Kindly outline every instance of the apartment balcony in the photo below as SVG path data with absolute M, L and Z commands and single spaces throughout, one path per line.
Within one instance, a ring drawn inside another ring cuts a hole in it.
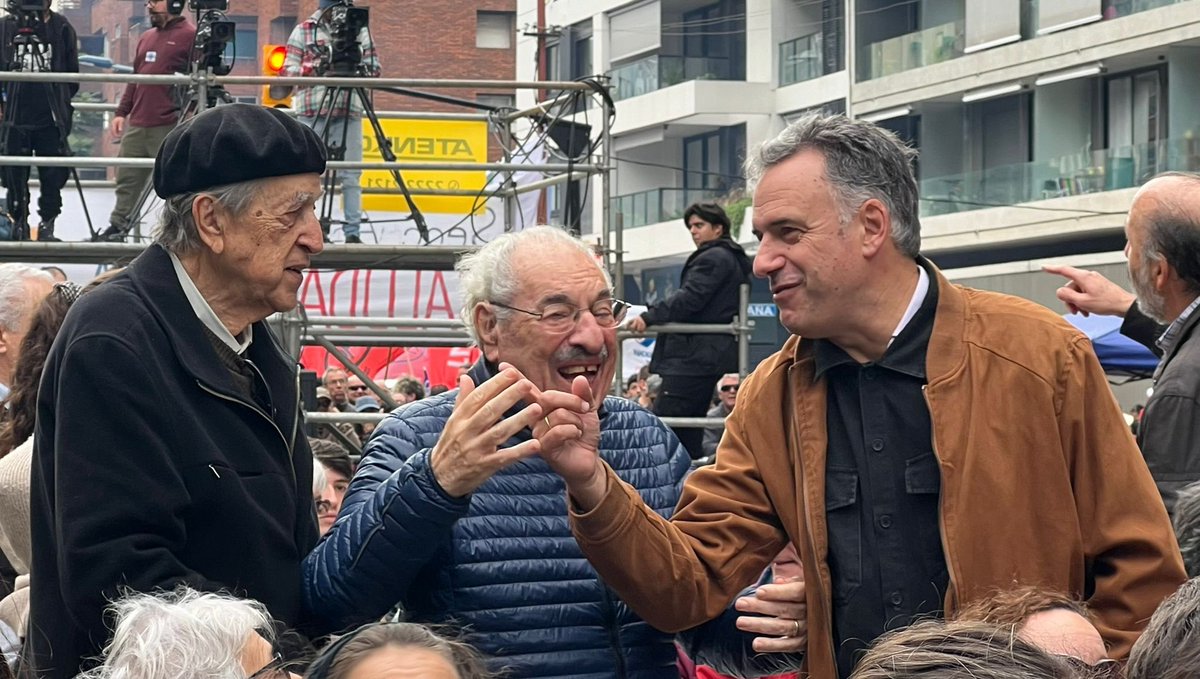
M 688 81 L 699 80 L 735 80 L 729 59 L 721 58 L 693 57 L 653 54 L 633 62 L 616 67 L 609 72 L 612 84 L 612 94 L 615 102 L 645 94 Z
M 619 223 L 626 229 L 649 226 L 667 222 L 676 222 L 682 219 L 683 214 L 687 207 L 696 202 L 713 200 L 728 192 L 720 190 L 709 189 L 657 188 L 610 198 L 610 207 L 611 227 L 616 228 Z
M 1141 185 L 1158 173 L 1171 170 L 1200 171 L 1200 138 L 1183 138 L 1166 140 L 1072 155 L 1049 160 L 993 168 L 988 170 L 926 179 L 920 182 L 921 216 L 926 217 L 955 213 L 1133 188 Z
M 870 80 L 948 61 L 963 56 L 965 43 L 964 23 L 960 21 L 943 24 L 870 44 L 865 49 L 866 70 L 861 80 Z
M 818 78 L 824 74 L 824 69 L 822 45 L 822 33 L 819 32 L 803 36 L 779 44 L 779 86 L 781 87 Z

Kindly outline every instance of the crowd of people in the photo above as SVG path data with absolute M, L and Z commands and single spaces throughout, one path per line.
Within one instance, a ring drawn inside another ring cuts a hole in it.
M 841 116 L 806 116 L 754 151 L 747 164 L 758 250 L 752 263 L 731 244 L 719 207 L 696 206 L 684 221 L 698 243 L 678 291 L 633 320 L 591 247 L 563 230 L 545 225 L 503 235 L 460 259 L 461 318 L 482 355 L 448 392 L 430 393 L 409 377 L 381 392 L 348 365 L 326 369 L 309 412 L 386 413 L 375 427 L 344 421 L 307 430 L 299 367 L 280 348 L 264 319 L 295 307 L 303 272 L 325 243 L 316 215 L 327 148 L 314 130 L 273 109 L 234 103 L 204 112 L 165 135 L 151 180 L 166 204 L 153 244 L 130 265 L 80 287 L 24 265 L 0 265 L 0 378 L 7 394 L 0 421 L 0 543 L 13 585 L 0 604 L 0 670 L 40 678 L 335 677 L 744 677 L 771 675 L 825 679 L 1016 677 L 1170 679 L 1200 674 L 1200 488 L 1192 474 L 1194 308 L 1200 305 L 1200 177 L 1175 174 L 1154 179 L 1137 192 L 1126 228 L 1136 296 L 1080 270 L 1055 269 L 1069 279 L 1059 296 L 1080 310 L 1148 315 L 1142 331 L 1165 356 L 1135 442 L 1087 339 L 1050 310 L 1016 298 L 952 285 L 921 252 L 913 151 L 880 127 Z M 666 335 L 649 373 L 629 380 L 625 398 L 607 395 L 616 373 L 617 332 L 682 321 L 729 322 L 682 313 L 722 304 L 751 271 L 768 281 L 790 340 L 742 380 L 714 337 Z M 677 433 L 658 418 L 683 412 L 724 417 L 724 431 Z M 715 360 L 689 366 L 686 351 Z M 699 308 L 687 295 L 715 294 Z

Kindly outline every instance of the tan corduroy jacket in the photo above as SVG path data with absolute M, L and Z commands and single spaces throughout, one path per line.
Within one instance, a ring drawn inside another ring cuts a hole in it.
M 939 301 L 927 355 L 927 397 L 942 480 L 940 522 L 950 581 L 945 603 L 947 612 L 1013 584 L 1037 584 L 1086 598 L 1114 658 L 1124 657 L 1159 603 L 1185 580 L 1180 554 L 1162 502 L 1087 339 L 1048 309 L 1017 298 L 953 286 L 938 273 Z M 831 622 L 831 590 L 825 508 L 826 410 L 824 381 L 815 381 L 811 343 L 792 337 L 779 353 L 765 360 L 744 383 L 713 467 L 699 470 L 688 479 L 676 513 L 669 523 L 644 507 L 633 492 L 610 473 L 608 496 L 589 512 L 571 516 L 578 543 L 605 581 L 650 624 L 667 631 L 683 630 L 717 616 L 790 539 L 798 546 L 808 583 L 808 645 L 805 664 L 812 679 L 837 677 Z

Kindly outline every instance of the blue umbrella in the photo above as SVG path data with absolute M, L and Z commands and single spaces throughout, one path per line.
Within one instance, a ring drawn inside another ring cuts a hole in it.
M 1160 359 L 1145 346 L 1121 334 L 1120 328 L 1123 321 L 1120 317 L 1096 315 L 1066 314 L 1065 319 L 1088 336 L 1093 344 L 1094 350 L 1106 373 L 1142 377 L 1151 377 Z

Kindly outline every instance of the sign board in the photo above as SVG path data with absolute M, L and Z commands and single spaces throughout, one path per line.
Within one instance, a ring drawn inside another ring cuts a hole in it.
M 748 316 L 753 317 L 774 317 L 778 315 L 778 310 L 775 304 L 769 303 L 754 303 L 748 305 L 747 312 Z
M 486 162 L 488 154 L 488 123 L 481 121 L 416 120 L 380 119 L 380 123 L 399 162 Z M 417 207 L 424 213 L 467 215 L 482 212 L 486 200 L 481 196 L 416 196 L 422 190 L 457 189 L 483 192 L 486 182 L 486 171 L 440 171 L 401 171 L 402 179 L 413 193 Z M 399 194 L 390 195 L 363 194 L 363 209 L 370 211 L 405 213 L 409 212 L 405 198 Z M 369 121 L 363 119 L 363 155 L 366 162 L 380 162 L 384 160 Z M 398 188 L 390 171 L 371 170 L 362 172 L 362 188 Z

